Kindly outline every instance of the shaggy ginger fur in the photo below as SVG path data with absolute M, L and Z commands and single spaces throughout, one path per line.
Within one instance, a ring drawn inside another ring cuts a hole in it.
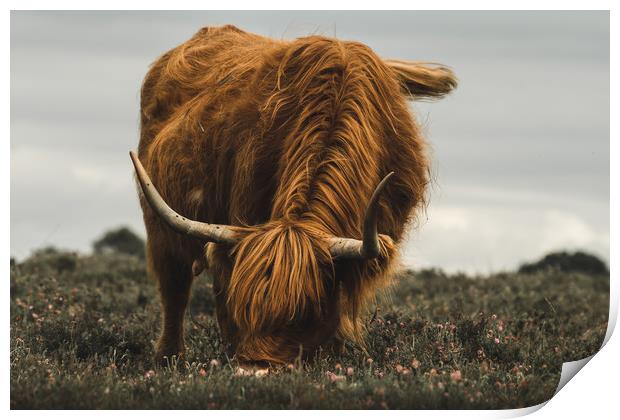
M 183 319 L 192 280 L 192 261 L 206 257 L 214 282 L 218 321 L 222 334 L 240 360 L 285 363 L 300 354 L 311 355 L 319 346 L 344 340 L 364 342 L 360 314 L 379 289 L 384 286 L 405 227 L 423 204 L 429 175 L 425 143 L 407 107 L 406 98 L 442 97 L 457 85 L 453 74 L 444 67 L 380 59 L 365 45 L 317 36 L 288 41 L 273 40 L 227 26 L 202 29 L 191 39 L 157 59 L 146 77 L 142 88 L 139 156 L 157 189 L 170 206 L 182 215 L 196 220 L 235 226 L 242 240 L 234 247 L 212 244 L 207 248 L 200 241 L 179 235 L 162 223 L 145 201 L 141 200 L 148 237 L 147 249 L 150 269 L 159 281 L 163 313 L 162 334 L 157 347 L 157 358 L 183 353 Z M 379 258 L 365 261 L 331 260 L 325 239 L 330 236 L 361 238 L 364 213 L 374 188 L 389 171 L 396 171 L 380 200 L 379 228 L 382 252 Z

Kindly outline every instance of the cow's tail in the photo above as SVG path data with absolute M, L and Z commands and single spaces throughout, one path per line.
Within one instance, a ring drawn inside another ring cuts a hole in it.
M 442 65 L 432 63 L 416 62 L 411 62 L 399 60 L 386 60 L 385 62 L 391 69 L 399 81 L 404 94 L 414 99 L 438 99 L 443 97 L 448 94 L 457 87 L 458 82 L 456 77 L 452 70 Z

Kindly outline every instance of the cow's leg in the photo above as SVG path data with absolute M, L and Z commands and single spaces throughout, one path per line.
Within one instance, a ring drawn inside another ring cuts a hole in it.
M 149 241 L 147 248 L 150 268 L 158 283 L 161 300 L 162 320 L 161 334 L 156 347 L 155 361 L 159 363 L 165 363 L 165 357 L 182 356 L 184 352 L 184 338 L 183 323 L 185 311 L 189 300 L 192 278 L 191 262 L 187 262 L 180 258 L 153 245 L 153 241 Z

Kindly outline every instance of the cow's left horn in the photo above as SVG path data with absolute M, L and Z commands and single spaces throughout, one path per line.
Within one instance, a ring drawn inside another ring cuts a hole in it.
M 369 202 L 365 215 L 364 223 L 363 240 L 359 240 L 348 238 L 329 238 L 329 248 L 332 258 L 366 259 L 377 258 L 380 254 L 380 247 L 377 229 L 378 205 L 380 196 L 388 181 L 395 172 L 389 172 L 382 180 L 376 188 Z
M 135 152 L 130 151 L 130 156 L 136 171 L 137 177 L 142 189 L 144 196 L 151 207 L 171 228 L 180 233 L 188 235 L 209 242 L 231 244 L 235 244 L 238 240 L 231 226 L 212 224 L 190 220 L 180 215 L 168 206 L 154 186 Z

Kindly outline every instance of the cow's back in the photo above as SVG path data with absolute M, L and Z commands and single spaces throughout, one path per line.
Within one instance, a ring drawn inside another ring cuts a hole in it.
M 208 96 L 215 102 L 222 102 L 225 95 L 229 95 L 234 91 L 244 89 L 251 80 L 251 76 L 261 64 L 264 51 L 276 43 L 272 40 L 242 31 L 231 25 L 220 27 L 207 27 L 200 30 L 189 40 L 166 53 L 154 62 L 144 81 L 141 94 L 141 116 L 142 128 L 141 147 L 148 146 L 161 128 L 179 111 L 191 105 L 191 101 Z
M 152 66 L 143 83 L 141 98 L 141 132 L 139 156 L 161 194 L 175 210 L 198 220 L 220 223 L 231 223 L 230 210 L 235 168 L 235 154 L 243 145 L 244 132 L 255 129 L 258 117 L 256 97 L 259 93 L 253 91 L 264 65 L 284 43 L 242 31 L 233 26 L 201 29 L 189 40 L 160 57 Z

